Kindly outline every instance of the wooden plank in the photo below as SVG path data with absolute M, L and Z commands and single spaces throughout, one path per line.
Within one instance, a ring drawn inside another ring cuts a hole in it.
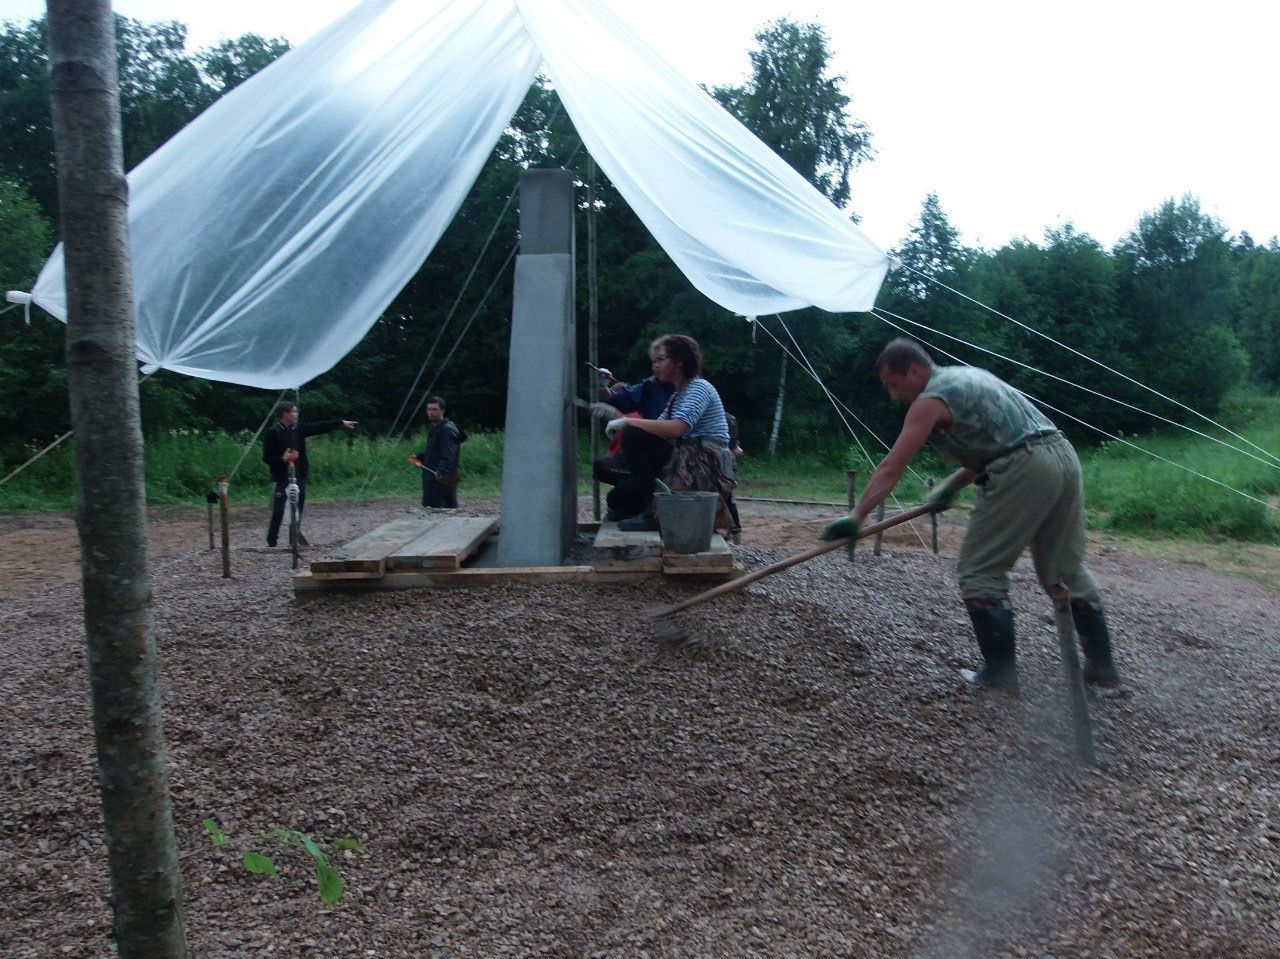
M 593 569 L 599 572 L 621 572 L 625 571 L 644 572 L 660 572 L 663 567 L 663 560 L 661 556 L 646 557 L 637 559 L 625 559 L 603 558 L 593 556 L 591 564 Z
M 630 532 L 620 530 L 615 523 L 606 522 L 601 524 L 594 538 L 591 553 L 593 565 L 597 563 L 624 562 L 662 557 L 662 548 L 660 534 L 655 531 L 640 531 Z
M 662 571 L 663 575 L 669 577 L 682 577 L 728 581 L 746 575 L 746 569 L 740 564 L 736 563 L 729 567 L 705 566 L 698 567 L 690 566 L 685 567 L 664 565 Z
M 485 542 L 500 522 L 496 517 L 445 517 L 387 557 L 386 569 L 428 569 L 459 570 L 463 561 L 475 553 Z
M 456 571 L 442 571 L 422 569 L 389 571 L 383 576 L 362 578 L 297 574 L 294 579 L 295 594 L 315 594 L 325 590 L 368 590 L 482 586 L 511 582 L 588 582 L 598 576 L 590 566 L 566 566 L 562 567 L 525 567 L 461 569 Z
M 413 516 L 391 521 L 363 535 L 310 564 L 311 573 L 368 573 L 379 575 L 385 572 L 387 557 L 437 523 L 437 519 L 432 517 Z
M 663 566 L 696 567 L 729 567 L 733 565 L 733 553 L 720 534 L 713 534 L 709 550 L 700 553 L 686 554 L 664 551 L 662 555 Z

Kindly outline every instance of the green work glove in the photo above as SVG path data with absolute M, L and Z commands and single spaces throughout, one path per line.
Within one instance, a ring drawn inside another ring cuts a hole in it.
M 854 516 L 850 515 L 836 521 L 829 525 L 820 536 L 821 540 L 828 542 L 847 537 L 850 539 L 847 549 L 850 561 L 854 561 L 856 541 L 862 525 Z
M 956 480 L 954 474 L 937 485 L 931 490 L 926 498 L 926 504 L 932 507 L 933 512 L 941 512 L 950 508 L 963 485 Z

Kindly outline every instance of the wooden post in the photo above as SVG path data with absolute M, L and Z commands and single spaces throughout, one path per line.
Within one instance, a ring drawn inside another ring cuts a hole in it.
M 877 532 L 875 537 L 873 554 L 877 557 L 881 555 L 882 536 L 882 532 Z M 883 522 L 885 514 L 885 507 L 883 501 L 877 509 L 876 514 L 877 523 Z
M 206 495 L 208 507 L 208 520 L 209 548 L 212 552 L 216 547 L 215 543 L 214 518 L 213 508 L 215 503 L 219 502 L 219 497 L 217 493 L 213 491 L 209 491 Z
M 223 578 L 231 578 L 229 522 L 228 478 L 225 474 L 219 478 L 219 491 L 221 522 L 221 536 L 223 567 Z

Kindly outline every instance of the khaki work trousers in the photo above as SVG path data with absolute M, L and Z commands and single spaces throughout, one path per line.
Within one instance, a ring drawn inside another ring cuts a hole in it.
M 1064 583 L 1073 599 L 1092 600 L 1099 598 L 1097 584 L 1085 563 L 1085 533 L 1083 484 L 1080 464 L 1074 449 L 1061 433 L 1030 440 L 1027 445 L 988 464 L 985 481 L 979 488 L 956 569 L 963 599 L 1008 598 L 1009 572 L 1025 548 L 1030 547 L 1036 574 L 1046 593 L 1057 582 Z

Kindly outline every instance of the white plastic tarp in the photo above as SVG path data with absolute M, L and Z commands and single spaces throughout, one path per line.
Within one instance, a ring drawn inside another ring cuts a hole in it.
M 542 62 L 593 157 L 691 282 L 712 300 L 737 314 L 756 315 L 815 305 L 833 311 L 869 310 L 887 269 L 889 259 L 838 210 L 703 92 L 684 79 L 594 0 L 368 0 L 220 100 L 131 173 L 129 215 L 140 360 L 147 365 L 206 378 L 274 389 L 300 385 L 328 370 L 356 345 L 429 254 L 462 203 Z M 57 249 L 37 279 L 31 298 L 51 313 L 66 319 L 62 248 Z

